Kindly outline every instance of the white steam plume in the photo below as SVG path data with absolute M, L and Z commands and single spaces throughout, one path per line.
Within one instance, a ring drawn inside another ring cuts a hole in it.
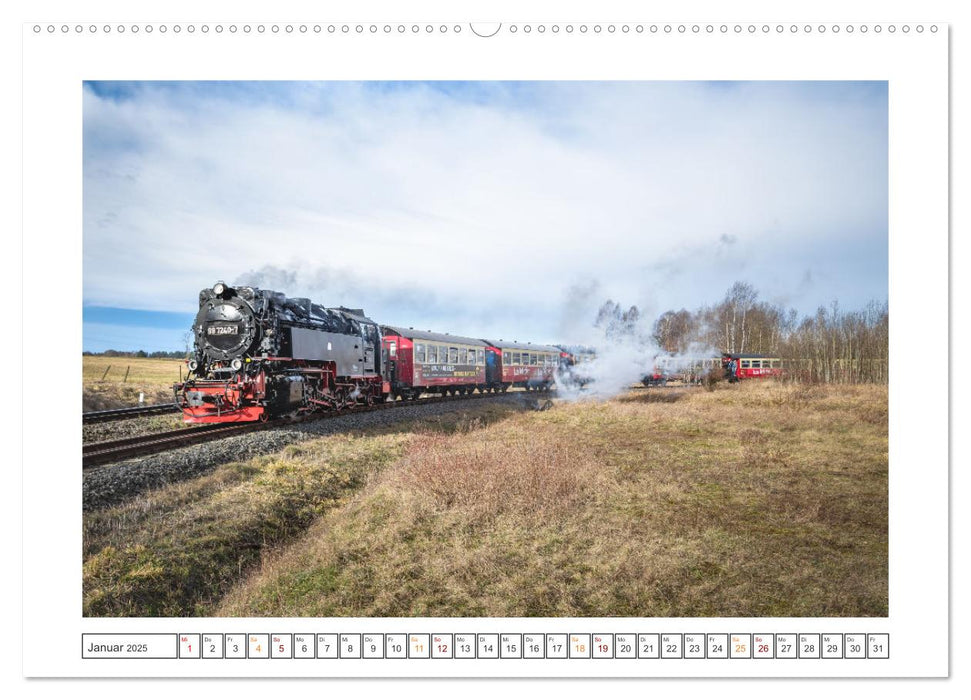
M 576 322 L 575 314 L 570 324 L 573 338 L 594 352 L 594 358 L 558 372 L 556 378 L 558 397 L 570 400 L 586 399 L 604 400 L 620 394 L 649 374 L 659 373 L 683 373 L 697 370 L 704 361 L 719 356 L 715 349 L 696 344 L 692 345 L 686 353 L 672 354 L 664 351 L 653 338 L 653 319 L 642 316 L 636 305 L 624 311 L 619 304 L 609 300 L 601 306 L 594 319 L 585 326 Z M 596 284 L 582 290 L 572 289 L 567 306 L 567 314 L 572 314 L 582 305 L 576 302 L 584 298 L 584 294 L 572 292 L 596 290 Z

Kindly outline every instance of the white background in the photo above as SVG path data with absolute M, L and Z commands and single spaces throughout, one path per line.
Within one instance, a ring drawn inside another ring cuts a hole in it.
M 602 36 L 572 37 L 556 46 L 546 38 L 505 35 L 477 42 L 466 34 L 427 40 L 348 37 L 331 44 L 289 36 L 268 37 L 260 53 L 213 37 L 167 37 L 161 54 L 148 58 L 145 37 L 51 38 L 29 54 L 23 94 L 30 105 L 44 105 L 25 125 L 25 182 L 43 184 L 45 198 L 35 199 L 40 189 L 25 192 L 24 286 L 30 310 L 46 302 L 65 307 L 80 342 L 80 79 L 259 78 L 319 79 L 323 78 L 778 79 L 890 79 L 891 181 L 891 267 L 892 349 L 896 369 L 900 357 L 927 356 L 927 347 L 942 349 L 946 343 L 946 174 L 942 169 L 947 133 L 937 106 L 943 98 L 942 42 L 921 37 L 930 52 L 909 52 L 918 37 L 809 35 L 795 39 L 658 35 L 655 41 Z M 926 673 L 941 673 L 947 597 L 946 583 L 946 387 L 936 382 L 898 382 L 903 372 L 895 371 L 891 405 L 891 645 L 895 671 L 906 675 L 922 657 Z M 526 11 L 496 2 L 460 13 L 456 4 L 406 13 L 398 3 L 385 10 L 287 10 L 282 2 L 259 12 L 245 12 L 237 2 L 232 13 L 200 11 L 195 4 L 171 3 L 137 17 L 109 9 L 29 11 L 14 20 L 63 23 L 117 21 L 305 22 L 452 23 L 479 20 L 624 23 L 770 23 L 903 22 L 945 25 L 956 18 L 947 5 L 922 4 L 920 16 L 887 3 L 880 17 L 861 14 L 845 3 L 815 3 L 810 10 L 782 15 L 769 4 L 729 15 L 720 5 L 696 10 L 644 12 L 602 2 L 597 10 Z M 36 646 L 43 626 L 35 615 L 43 601 L 48 617 L 59 622 L 72 660 L 76 660 L 80 623 L 78 503 L 76 393 L 69 389 L 59 403 L 66 418 L 56 424 L 60 438 L 41 459 L 32 456 L 25 465 L 25 640 Z M 51 427 L 40 411 L 49 411 L 60 380 L 31 372 L 25 396 L 25 437 Z M 50 342 L 39 349 L 30 343 L 24 360 L 43 367 L 57 366 L 63 350 Z M 32 694 L 64 692 L 64 684 L 32 682 L 22 687 Z M 629 687 L 576 684 L 555 690 L 631 692 Z M 20 25 L 5 26 L 5 47 L 20 47 Z M 236 686 L 228 692 L 271 692 L 269 685 Z M 953 57 L 960 55 L 960 24 L 952 27 Z M 955 324 L 955 365 L 960 369 L 961 329 Z M 830 687 L 801 685 L 784 691 L 831 692 Z M 690 688 L 707 694 L 726 691 L 704 682 Z M 953 491 L 955 525 L 962 524 L 958 490 Z M 959 117 L 952 116 L 954 146 L 960 145 Z M 930 684 L 931 692 L 955 690 L 953 683 Z M 960 627 L 954 637 L 953 658 L 960 660 Z M 301 693 L 309 689 L 293 684 L 272 690 Z M 764 683 L 758 688 L 734 687 L 731 692 L 771 691 Z M 733 631 L 763 631 L 734 620 Z M 15 267 L 16 245 L 8 245 L 9 267 Z M 155 620 L 127 626 L 150 632 Z M 87 621 L 85 631 L 107 630 L 115 621 L 97 627 Z M 162 692 L 191 692 L 185 682 Z M 881 621 L 867 621 L 864 630 L 879 631 Z M 25 316 L 25 338 L 37 337 Z M 378 691 L 399 693 L 402 688 L 386 684 Z M 959 467 L 953 475 L 956 488 L 963 484 Z M 954 235 L 954 253 L 961 253 L 960 235 Z M 953 590 L 960 591 L 960 559 Z M 911 633 L 923 628 L 927 645 Z M 954 613 L 961 611 L 961 598 L 955 596 Z M 718 631 L 713 622 L 704 623 L 705 631 Z M 852 631 L 822 626 L 815 631 Z M 651 631 L 671 631 L 651 622 Z M 952 77 L 957 108 L 958 81 Z M 106 686 L 119 692 L 127 683 Z M 458 691 L 440 683 L 433 689 Z M 959 231 L 956 208 L 952 230 Z M 539 694 L 539 685 L 522 686 Z M 487 692 L 507 692 L 500 685 Z M 42 282 L 57 278 L 57 287 Z M 962 290 L 956 275 L 954 292 Z

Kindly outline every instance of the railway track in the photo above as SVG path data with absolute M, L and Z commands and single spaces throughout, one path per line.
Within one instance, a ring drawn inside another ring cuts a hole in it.
M 82 414 L 82 423 L 87 424 L 100 423 L 156 415 L 179 412 L 179 404 L 159 404 L 137 407 L 86 412 Z
M 381 410 L 392 410 L 397 406 L 407 405 L 411 406 L 458 401 L 517 396 L 537 402 L 535 408 L 542 410 L 549 407 L 549 392 L 532 392 L 521 391 L 512 393 L 486 394 L 476 394 L 442 397 L 430 397 L 422 399 L 381 403 L 370 406 L 359 406 L 332 413 L 313 413 L 302 417 L 281 419 L 263 423 L 215 424 L 82 445 L 82 469 L 87 469 L 135 457 L 154 454 L 178 448 L 257 431 L 344 416 Z
M 261 424 L 219 425 L 177 430 L 134 437 L 82 445 L 82 465 L 84 469 L 139 456 L 143 456 L 238 434 L 273 425 L 266 423 Z

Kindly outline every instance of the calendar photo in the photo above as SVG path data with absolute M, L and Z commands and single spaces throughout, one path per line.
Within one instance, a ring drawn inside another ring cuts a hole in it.
M 81 615 L 85 618 L 883 618 L 889 616 L 889 88 L 886 80 L 186 81 L 85 81 L 81 88 L 83 121 Z M 250 654 L 311 643 L 368 654 L 368 635 L 271 635 L 217 635 L 221 653 Z M 447 637 L 378 636 L 385 654 L 467 646 L 468 654 L 529 647 L 530 640 L 481 639 L 447 629 Z M 664 641 L 662 631 L 647 639 L 610 637 L 616 648 L 653 644 L 658 654 L 731 654 L 733 639 L 686 635 Z M 825 650 L 837 641 L 799 638 L 744 639 L 744 653 L 783 654 L 772 644 Z M 544 640 L 534 642 L 615 651 L 601 638 Z M 840 635 L 839 644 L 866 646 L 867 639 Z

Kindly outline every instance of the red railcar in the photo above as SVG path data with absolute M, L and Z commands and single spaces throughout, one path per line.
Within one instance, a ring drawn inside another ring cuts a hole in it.
M 773 356 L 748 353 L 722 353 L 722 365 L 729 379 L 760 378 L 778 376 L 783 372 L 781 359 Z M 731 363 L 734 362 L 734 373 L 732 376 Z
M 388 368 L 391 392 L 395 397 L 416 398 L 423 393 L 464 394 L 486 390 L 486 343 L 478 339 L 397 327 L 383 326 L 383 346 L 388 358 Z
M 533 389 L 548 389 L 554 382 L 554 374 L 561 361 L 562 350 L 558 347 L 526 343 L 486 340 L 488 353 L 492 359 L 487 359 L 487 379 L 489 387 L 498 387 L 505 391 L 511 386 Z

